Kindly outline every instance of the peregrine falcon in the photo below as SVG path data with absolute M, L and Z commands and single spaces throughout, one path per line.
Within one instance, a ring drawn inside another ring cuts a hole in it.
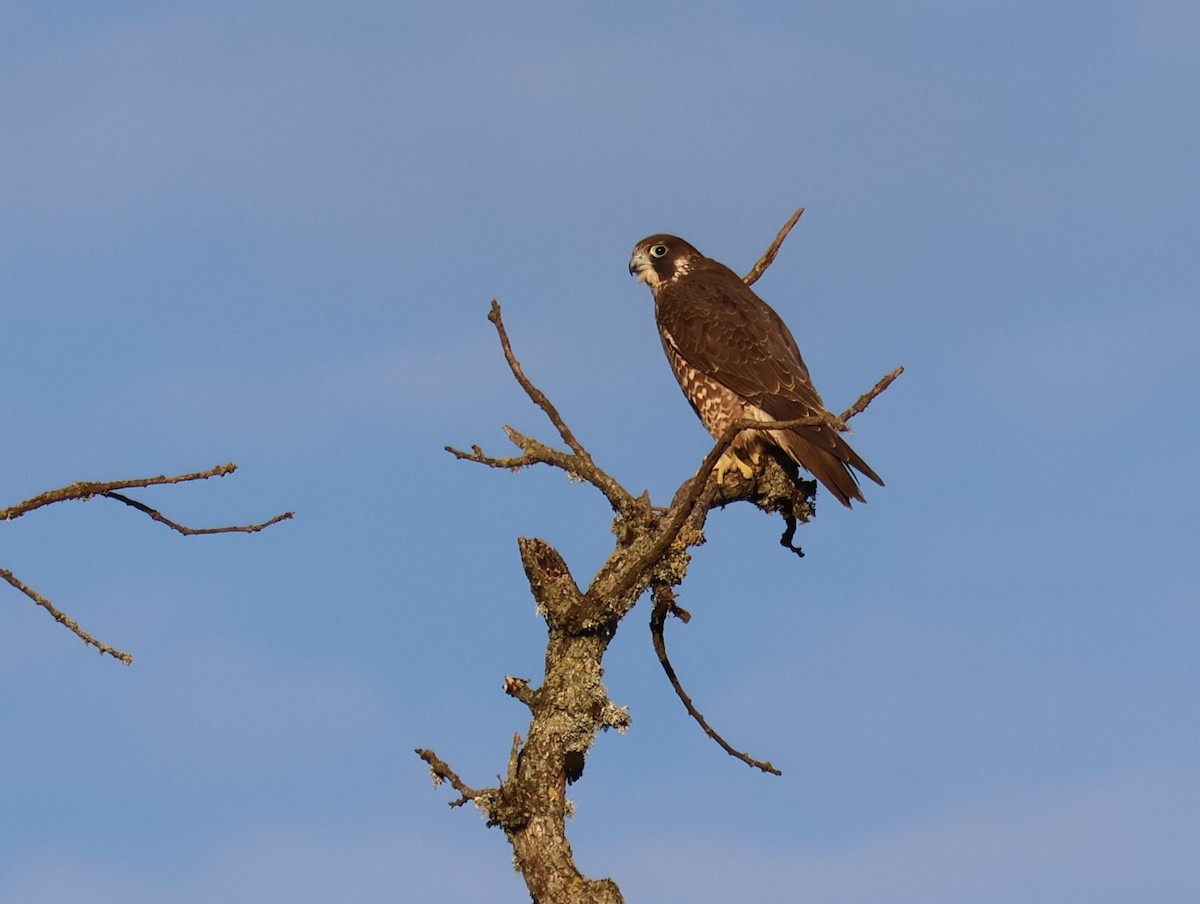
M 826 415 L 825 405 L 813 384 L 793 336 L 779 315 L 753 292 L 738 275 L 724 265 L 701 254 L 687 242 L 673 235 L 657 234 L 635 245 L 628 271 L 650 287 L 654 298 L 656 319 L 664 351 L 683 392 L 708 431 L 718 439 L 731 422 L 740 419 L 779 421 Z M 733 466 L 749 479 L 766 446 L 776 447 L 813 476 L 847 508 L 853 500 L 864 502 L 854 470 L 882 486 L 883 482 L 830 424 L 781 430 L 745 431 L 739 434 L 716 467 L 719 482 Z

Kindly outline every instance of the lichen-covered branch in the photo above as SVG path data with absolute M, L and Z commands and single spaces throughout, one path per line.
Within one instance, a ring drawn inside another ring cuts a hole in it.
M 461 796 L 457 799 L 449 803 L 450 807 L 458 807 L 477 798 L 478 793 L 465 784 L 451 768 L 439 758 L 432 750 L 417 748 L 414 752 L 429 764 L 431 776 L 435 785 L 439 785 L 444 781 L 449 783 Z
M 547 415 L 567 449 L 556 449 L 506 426 L 505 432 L 520 454 L 506 457 L 489 456 L 476 444 L 467 451 L 446 447 L 457 458 L 493 468 L 516 471 L 534 464 L 549 465 L 599 490 L 612 504 L 614 548 L 584 590 L 559 552 L 543 539 L 519 538 L 518 549 L 531 592 L 548 629 L 543 681 L 535 688 L 528 679 L 507 676 L 503 684 L 504 692 L 530 709 L 530 724 L 524 743 L 516 736 L 504 778 L 496 787 L 473 789 L 431 750 L 417 750 L 438 783 L 448 782 L 460 795 L 451 805 L 473 802 L 486 816 L 488 824 L 502 828 L 512 846 L 515 861 L 535 904 L 616 904 L 624 899 L 612 879 L 586 879 L 577 868 L 565 832 L 568 786 L 582 777 L 588 752 L 600 732 L 612 728 L 623 731 L 631 724 L 627 709 L 611 701 L 603 681 L 603 657 L 620 624 L 647 589 L 653 589 L 652 635 L 657 653 L 677 694 L 707 735 L 731 755 L 762 771 L 779 774 L 773 765 L 735 749 L 709 725 L 683 689 L 667 657 L 661 629 L 668 614 L 687 616 L 675 603 L 674 589 L 684 580 L 691 560 L 690 549 L 704 542 L 704 525 L 711 510 L 735 502 L 748 502 L 765 511 L 782 514 L 788 526 L 782 542 L 789 547 L 797 524 L 812 517 L 815 483 L 801 478 L 796 466 L 786 456 L 767 454 L 749 478 L 732 468 L 720 482 L 713 476 L 718 462 L 740 431 L 826 425 L 842 431 L 901 371 L 892 372 L 842 414 L 775 422 L 744 420 L 733 423 L 708 452 L 695 475 L 683 482 L 666 508 L 653 507 L 647 495 L 635 497 L 597 465 L 546 395 L 526 377 L 505 330 L 499 305 L 494 299 L 488 317 L 496 328 L 508 367 L 529 398 Z M 769 265 L 803 210 L 797 211 L 745 280 L 752 283 Z
M 575 865 L 565 829 L 569 806 L 565 789 L 582 775 L 586 756 L 599 731 L 613 727 L 622 732 L 629 724 L 628 713 L 609 699 L 602 677 L 601 660 L 617 628 L 617 617 L 610 615 L 598 622 L 586 614 L 590 609 L 559 552 L 541 539 L 520 538 L 519 551 L 537 607 L 549 629 L 543 683 L 534 691 L 524 679 L 506 678 L 504 689 L 531 709 L 531 723 L 525 744 L 515 739 L 506 778 L 496 787 L 474 790 L 430 750 L 416 751 L 429 764 L 436 781 L 448 781 L 460 795 L 456 805 L 471 800 L 485 815 L 489 824 L 502 828 L 511 843 L 517 865 L 534 901 L 549 904 L 617 904 L 623 900 L 615 883 L 608 879 L 592 880 L 583 876 Z

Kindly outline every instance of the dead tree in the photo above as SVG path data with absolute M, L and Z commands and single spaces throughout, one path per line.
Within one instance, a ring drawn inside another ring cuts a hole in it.
M 8 522 L 49 505 L 72 501 L 84 501 L 96 498 L 111 499 L 130 507 L 173 530 L 187 536 L 227 533 L 255 533 L 281 521 L 291 519 L 294 513 L 289 511 L 258 524 L 204 528 L 192 528 L 163 516 L 159 511 L 131 497 L 122 491 L 202 480 L 232 474 L 237 466 L 231 462 L 204 471 L 172 476 L 161 475 L 150 477 L 98 482 L 92 481 L 79 482 L 40 494 L 0 510 L 0 522 Z M 134 660 L 132 654 L 115 648 L 95 638 L 47 598 L 21 580 L 11 570 L 0 568 L 0 577 L 45 610 L 57 621 L 73 633 L 85 644 L 128 665 Z
M 648 590 L 653 604 L 650 622 L 654 648 L 678 696 L 709 737 L 747 765 L 778 776 L 775 766 L 734 748 L 709 726 L 682 688 L 667 657 L 663 629 L 667 616 L 690 617 L 676 602 L 675 588 L 684 580 L 690 561 L 690 549 L 702 543 L 706 517 L 715 508 L 746 501 L 767 512 L 781 514 L 786 526 L 780 543 L 802 556 L 793 542 L 796 526 L 813 517 L 815 482 L 801 479 L 794 464 L 782 456 L 766 456 L 748 479 L 732 468 L 719 483 L 712 475 L 720 457 L 740 431 L 830 423 L 841 430 L 903 371 L 897 368 L 841 415 L 782 422 L 740 421 L 731 425 L 706 456 L 696 474 L 681 485 L 667 508 L 653 506 L 647 494 L 635 497 L 597 465 L 546 395 L 527 378 L 512 349 L 495 299 L 488 317 L 495 327 L 509 368 L 528 397 L 546 414 L 566 448 L 555 448 L 506 426 L 504 430 L 520 454 L 493 458 L 476 445 L 469 451 L 446 447 L 459 459 L 513 472 L 532 465 L 549 465 L 600 491 L 612 506 L 615 547 L 587 587 L 582 590 L 560 554 L 546 540 L 519 537 L 518 549 L 537 608 L 549 628 L 542 684 L 535 688 L 526 678 L 505 677 L 502 689 L 530 709 L 531 719 L 526 738 L 515 734 L 504 778 L 497 787 L 473 788 L 430 749 L 415 751 L 428 764 L 436 785 L 447 781 L 457 793 L 452 808 L 471 802 L 484 813 L 488 825 L 502 828 L 513 848 L 516 862 L 535 904 L 617 904 L 624 900 L 613 879 L 587 879 L 577 869 L 564 828 L 568 810 L 566 787 L 582 775 L 585 757 L 600 730 L 626 731 L 631 721 L 627 709 L 610 701 L 603 681 L 602 658 L 621 621 Z M 803 208 L 795 214 L 745 279 L 749 285 L 768 267 Z

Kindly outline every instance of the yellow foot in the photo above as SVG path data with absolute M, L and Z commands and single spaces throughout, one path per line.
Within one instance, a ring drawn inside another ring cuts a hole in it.
M 754 469 L 752 465 L 727 452 L 722 455 L 716 464 L 715 469 L 718 485 L 722 485 L 726 473 L 735 466 L 745 479 L 750 479 L 754 473 Z M 753 456 L 757 460 L 757 455 Z

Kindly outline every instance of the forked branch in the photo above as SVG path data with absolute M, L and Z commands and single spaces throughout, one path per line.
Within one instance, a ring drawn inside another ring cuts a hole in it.
M 644 507 L 618 482 L 596 464 L 588 451 L 576 438 L 549 398 L 529 380 L 514 353 L 502 317 L 501 308 L 497 300 L 492 299 L 488 320 L 495 326 L 505 359 L 514 377 L 533 403 L 543 411 L 571 451 L 564 453 L 523 435 L 511 427 L 504 427 L 507 436 L 524 454 L 513 457 L 495 457 L 486 455 L 480 446 L 472 445 L 470 453 L 447 445 L 445 450 L 461 460 L 471 461 L 495 468 L 517 470 L 535 464 L 547 464 L 561 469 L 571 476 L 596 488 L 608 499 L 614 510 L 626 517 L 635 517 Z
M 285 512 L 263 522 L 248 525 L 201 528 L 193 528 L 166 517 L 157 510 L 118 491 L 182 483 L 226 476 L 236 471 L 236 465 L 231 462 L 202 471 L 170 476 L 165 475 L 121 480 L 79 482 L 37 495 L 0 511 L 0 521 L 10 521 L 49 505 L 75 500 L 87 500 L 98 497 L 108 498 L 140 511 L 155 521 L 185 536 L 224 533 L 256 533 L 272 525 L 293 518 L 294 512 Z M 77 622 L 56 607 L 52 602 L 5 569 L 0 569 L 0 577 L 42 607 L 86 644 L 129 665 L 133 660 L 133 656 L 99 641 L 79 626 Z

